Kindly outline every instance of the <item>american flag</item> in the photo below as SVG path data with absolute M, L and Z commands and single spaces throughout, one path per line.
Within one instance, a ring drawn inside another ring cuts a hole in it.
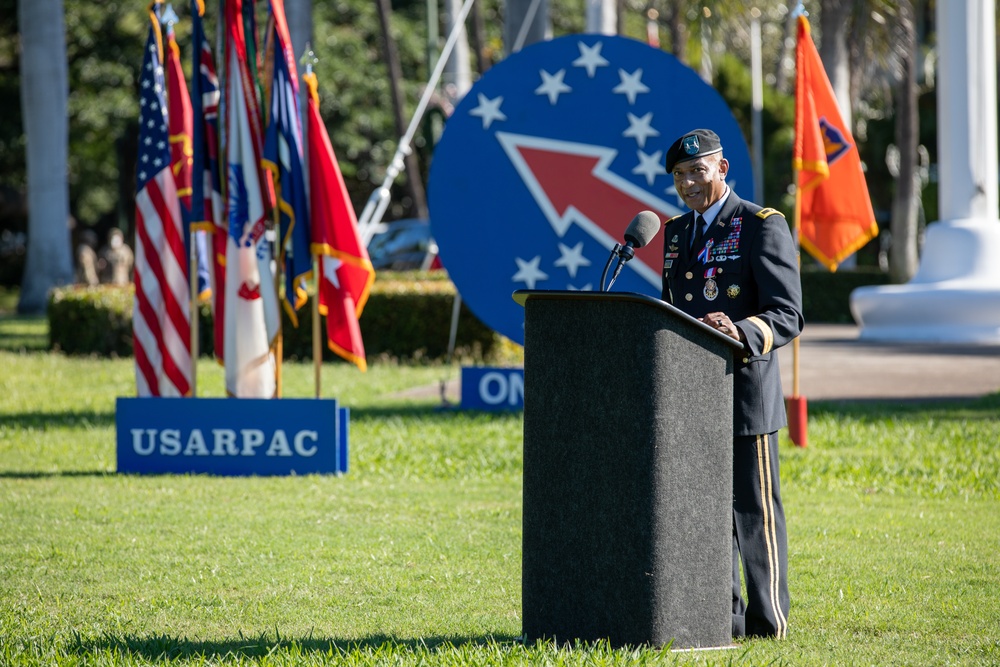
M 147 40 L 140 83 L 140 122 L 137 170 L 135 292 L 133 327 L 137 390 L 139 396 L 190 396 L 192 363 L 189 346 L 190 332 L 187 260 L 184 247 L 181 210 L 172 172 L 162 60 L 162 42 L 158 18 L 151 12 L 152 23 Z
M 270 0 L 269 37 L 266 52 L 266 65 L 270 73 L 269 80 L 271 98 L 264 143 L 264 165 L 273 172 L 278 193 L 279 227 L 279 261 L 285 272 L 284 306 L 294 325 L 298 324 L 296 311 L 308 301 L 307 280 L 311 278 L 312 266 L 307 198 L 303 165 L 303 151 L 296 66 L 282 0 Z

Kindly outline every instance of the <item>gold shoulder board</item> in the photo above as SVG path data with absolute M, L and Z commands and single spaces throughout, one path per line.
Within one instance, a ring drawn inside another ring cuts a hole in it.
M 781 213 L 775 209 L 771 208 L 764 208 L 759 211 L 755 214 L 760 218 L 765 219 L 772 215 Z

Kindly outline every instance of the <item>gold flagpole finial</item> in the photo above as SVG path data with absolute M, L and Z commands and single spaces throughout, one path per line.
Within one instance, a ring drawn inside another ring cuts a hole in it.
M 178 23 L 179 21 L 179 17 L 173 8 L 172 3 L 167 3 L 161 13 L 161 22 L 169 28 Z
M 305 74 L 309 74 L 312 73 L 313 67 L 319 61 L 309 42 L 306 42 L 305 49 L 299 63 L 305 66 Z

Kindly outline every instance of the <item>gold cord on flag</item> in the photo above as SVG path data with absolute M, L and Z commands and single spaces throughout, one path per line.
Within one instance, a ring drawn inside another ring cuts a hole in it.
M 153 0 L 149 5 L 148 10 L 157 45 L 159 62 L 162 64 L 164 59 L 164 55 L 162 41 L 162 34 L 159 19 L 153 8 L 157 5 L 163 4 L 163 0 Z

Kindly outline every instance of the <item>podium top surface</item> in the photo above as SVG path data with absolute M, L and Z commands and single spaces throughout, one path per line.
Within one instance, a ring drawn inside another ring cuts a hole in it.
M 716 330 L 668 303 L 647 295 L 630 292 L 606 292 L 559 290 L 516 290 L 511 296 L 522 308 L 528 300 L 588 301 L 592 302 L 599 301 L 633 302 L 657 309 L 688 322 L 693 326 L 701 329 L 707 334 L 715 337 L 724 343 L 737 350 L 744 350 L 744 344 Z

